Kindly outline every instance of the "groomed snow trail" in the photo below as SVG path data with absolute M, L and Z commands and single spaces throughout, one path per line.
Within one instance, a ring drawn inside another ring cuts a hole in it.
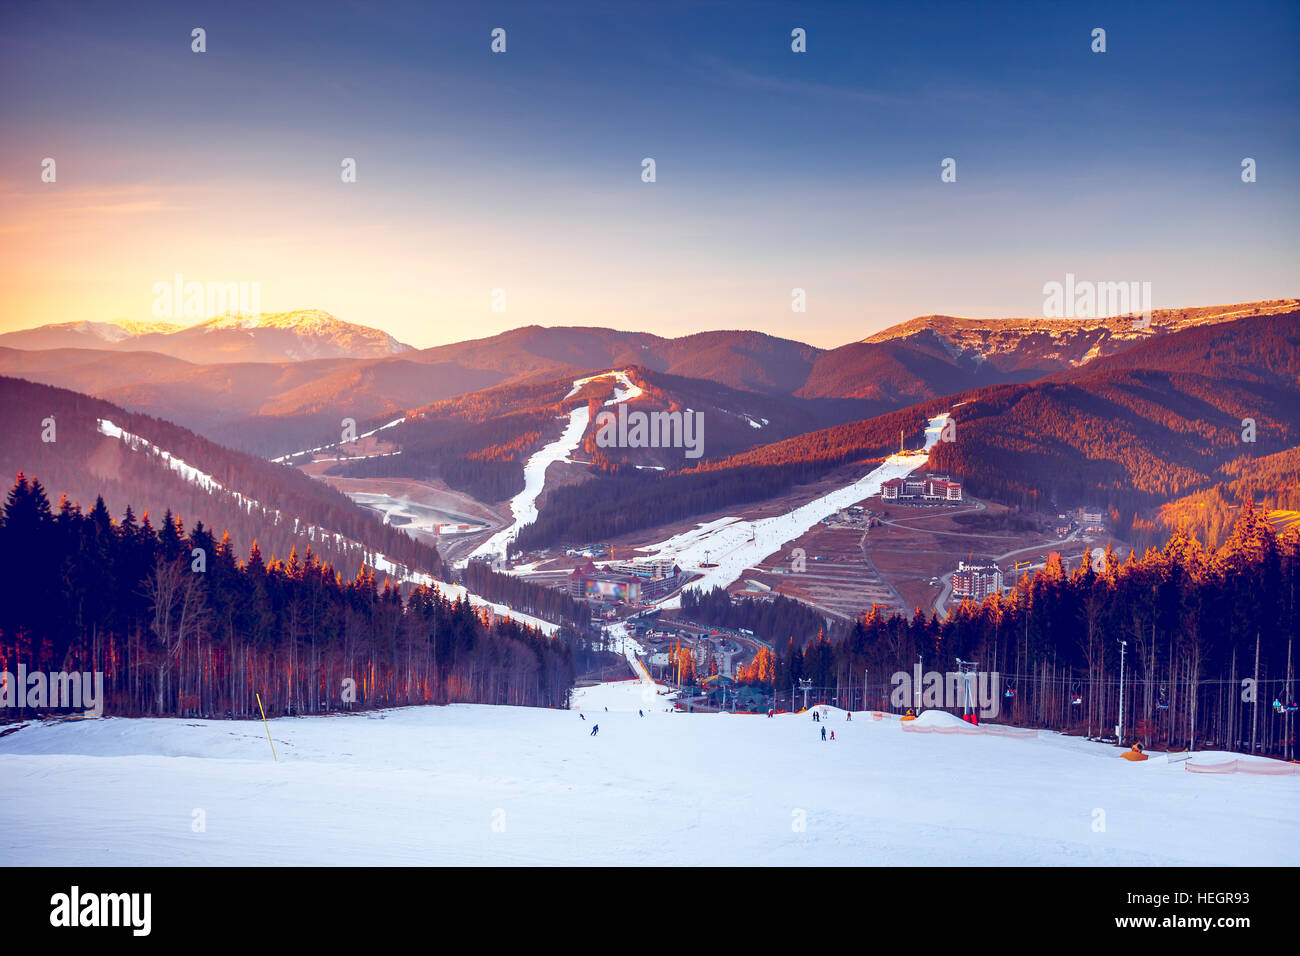
M 813 500 L 783 515 L 752 521 L 729 517 L 703 524 L 657 544 L 638 549 L 649 557 L 673 559 L 683 570 L 698 572 L 702 575 L 684 588 L 702 591 L 725 587 L 737 580 L 743 573 L 786 544 L 800 537 L 828 515 L 879 492 L 884 481 L 906 475 L 927 463 L 929 451 L 938 440 L 949 413 L 943 413 L 929 420 L 925 433 L 925 443 L 922 451 L 909 454 L 895 454 L 856 482 Z M 681 607 L 679 594 L 659 602 L 663 608 Z M 707 560 L 716 567 L 703 567 Z
M 570 411 L 568 424 L 558 439 L 546 445 L 531 456 L 524 468 L 525 488 L 511 499 L 512 524 L 496 533 L 471 553 L 470 557 L 506 557 L 510 546 L 523 528 L 535 522 L 538 516 L 537 500 L 544 489 L 546 471 L 552 463 L 567 459 L 580 444 L 590 422 L 590 410 L 585 403 Z M 605 406 L 615 405 L 638 398 L 644 391 L 632 382 L 625 371 L 603 373 L 576 380 L 564 400 L 574 397 L 588 382 L 611 378 L 617 381 L 613 397 L 605 402 Z

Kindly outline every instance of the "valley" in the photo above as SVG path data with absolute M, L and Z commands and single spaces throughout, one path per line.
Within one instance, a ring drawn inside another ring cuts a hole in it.
M 353 404 L 324 400 L 305 417 L 270 417 L 280 452 L 265 455 L 266 480 L 305 482 L 351 507 L 348 525 L 272 519 L 280 549 L 304 531 L 301 547 L 332 549 L 405 593 L 417 587 L 469 604 L 492 620 L 511 620 L 554 636 L 571 601 L 597 623 L 579 633 L 596 648 L 609 639 L 608 627 L 662 612 L 700 655 L 716 653 L 718 632 L 682 631 L 681 606 L 720 592 L 743 617 L 791 606 L 805 608 L 795 646 L 855 627 L 869 613 L 944 620 L 991 595 L 1010 601 L 1053 566 L 1073 575 L 1094 549 L 1109 547 L 1121 561 L 1154 526 L 1134 495 L 1158 496 L 1155 484 L 1124 489 L 1122 474 L 1145 480 L 1158 458 L 1178 489 L 1205 487 L 1232 449 L 1213 416 L 1233 417 L 1232 402 L 1254 401 L 1273 470 L 1291 467 L 1278 446 L 1297 443 L 1300 422 L 1279 397 L 1295 365 L 1295 312 L 1287 301 L 1156 315 L 1151 329 L 1131 336 L 1109 321 L 1090 326 L 1018 320 L 979 324 L 940 316 L 918 319 L 833 355 L 746 333 L 708 333 L 678 344 L 598 330 L 538 329 L 430 351 L 437 367 L 454 357 L 479 373 L 495 368 L 513 381 L 442 398 L 405 379 L 401 395 L 366 373 L 384 410 L 353 419 Z M 188 487 L 185 510 L 192 512 L 194 490 L 228 496 L 244 517 L 243 549 L 257 530 L 248 519 L 275 491 L 249 494 L 225 473 L 214 447 L 147 427 L 136 412 L 102 414 L 114 435 L 149 433 L 148 448 Z M 617 407 L 652 421 L 693 414 L 704 423 L 702 458 L 618 431 L 615 441 L 596 441 L 596 412 Z M 376 371 L 369 357 L 264 365 L 297 390 L 336 379 L 349 362 Z M 732 629 L 728 673 L 738 673 L 794 634 Z M 605 361 L 630 341 L 654 364 L 582 368 L 582 361 Z M 972 384 L 957 367 L 968 362 L 998 383 L 942 395 L 936 383 Z M 907 367 L 933 383 L 920 392 L 893 389 L 905 350 Z M 24 353 L 20 363 L 52 373 L 71 353 Z M 100 474 L 119 452 L 100 444 L 84 459 Z M 1204 370 L 1209 353 L 1221 381 L 1213 396 L 1190 369 Z M 1164 376 L 1165 408 L 1152 411 L 1149 373 Z M 541 615 L 510 605 L 517 580 Z M 506 368 L 489 347 L 513 342 Z M 1088 348 L 1082 357 L 1063 347 L 1080 334 Z M 693 379 L 705 370 L 705 356 L 716 353 L 717 374 Z M 69 486 L 84 497 L 93 480 L 79 475 Z M 1186 423 L 1198 416 L 1202 437 L 1190 442 Z M 79 349 L 70 368 L 98 367 Z M 1063 414 L 1072 428 L 1041 416 Z

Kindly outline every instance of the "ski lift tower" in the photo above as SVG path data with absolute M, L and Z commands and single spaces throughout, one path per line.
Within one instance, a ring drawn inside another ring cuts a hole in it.
M 978 713 L 974 705 L 974 700 L 971 687 L 971 681 L 976 678 L 979 663 L 970 661 L 964 661 L 958 658 L 956 662 L 964 684 L 965 694 L 963 720 L 973 724 L 978 724 Z
M 804 704 L 803 710 L 807 711 L 807 697 L 809 692 L 812 688 L 812 679 L 801 679 L 799 681 L 800 688 L 803 692 Z

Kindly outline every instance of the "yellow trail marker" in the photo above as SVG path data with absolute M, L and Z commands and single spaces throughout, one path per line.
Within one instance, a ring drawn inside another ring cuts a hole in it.
M 273 742 L 270 735 L 269 728 L 260 699 L 260 695 L 255 691 L 255 696 L 259 705 L 259 710 L 262 716 L 273 755 L 273 759 L 278 763 L 278 759 L 275 754 Z

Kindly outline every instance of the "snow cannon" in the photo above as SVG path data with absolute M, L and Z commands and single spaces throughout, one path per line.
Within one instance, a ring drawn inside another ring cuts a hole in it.
M 1134 743 L 1132 748 L 1121 755 L 1123 759 L 1131 761 L 1145 761 L 1149 759 L 1147 755 L 1143 752 L 1143 746 L 1139 743 Z

